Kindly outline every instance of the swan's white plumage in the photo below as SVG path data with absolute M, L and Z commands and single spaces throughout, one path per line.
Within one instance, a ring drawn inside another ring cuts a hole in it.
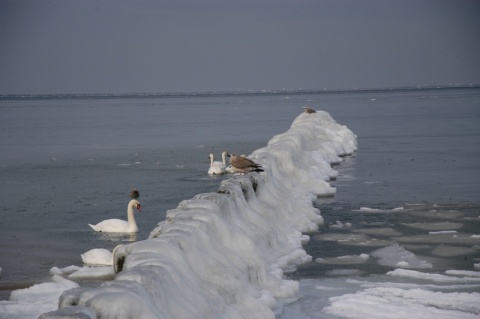
M 85 265 L 109 265 L 109 266 L 113 264 L 113 259 L 112 254 L 109 250 L 101 248 L 96 248 L 88 251 L 81 255 L 82 260 Z
M 226 165 L 222 162 L 218 161 L 214 161 L 214 157 L 212 153 L 209 155 L 210 161 L 210 166 L 208 172 L 209 175 L 221 175 L 225 173 L 225 171 Z M 222 159 L 223 157 L 223 152 L 222 154 Z
M 105 220 L 95 225 L 88 224 L 94 230 L 100 232 L 110 232 L 131 233 L 138 232 L 138 228 L 135 221 L 134 214 L 134 207 L 141 211 L 141 205 L 136 199 L 132 199 L 128 204 L 127 215 L 128 219 L 127 221 L 118 219 L 111 219 Z

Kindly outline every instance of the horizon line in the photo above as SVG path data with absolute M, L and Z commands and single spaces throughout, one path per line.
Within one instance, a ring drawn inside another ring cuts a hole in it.
M 133 98 L 138 97 L 150 97 L 154 98 L 167 97 L 196 96 L 194 97 L 209 96 L 236 95 L 263 95 L 286 94 L 316 94 L 320 93 L 327 94 L 353 92 L 361 92 L 404 91 L 427 90 L 456 89 L 461 89 L 480 88 L 480 83 L 471 83 L 469 84 L 431 85 L 426 85 L 389 87 L 336 89 L 294 89 L 250 90 L 220 91 L 189 91 L 167 92 L 153 92 L 149 93 L 145 92 L 119 93 L 49 93 L 9 94 L 0 94 L 0 99 L 37 99 L 42 98 L 46 99 L 85 98 L 108 98 L 129 97 Z

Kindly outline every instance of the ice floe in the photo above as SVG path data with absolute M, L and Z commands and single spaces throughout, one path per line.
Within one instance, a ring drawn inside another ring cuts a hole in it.
M 378 263 L 385 266 L 405 268 L 432 268 L 432 264 L 424 260 L 420 259 L 412 253 L 408 251 L 403 247 L 397 244 L 395 244 L 390 246 L 373 251 L 370 255 L 378 259 Z

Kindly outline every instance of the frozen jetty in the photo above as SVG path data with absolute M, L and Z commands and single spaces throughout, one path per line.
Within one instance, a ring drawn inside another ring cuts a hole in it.
M 117 247 L 113 254 L 116 280 L 106 282 L 97 288 L 78 287 L 64 292 L 60 297 L 58 310 L 44 314 L 40 318 L 44 319 L 65 316 L 72 318 L 183 318 L 275 319 L 275 308 L 284 300 L 295 298 L 299 287 L 298 282 L 286 279 L 284 274 L 295 270 L 296 266 L 311 260 L 301 245 L 309 240 L 308 233 L 316 230 L 324 222 L 319 210 L 313 207 L 313 201 L 319 196 L 332 196 L 336 191 L 327 182 L 338 174 L 330 165 L 342 161 L 341 156 L 353 153 L 357 147 L 356 136 L 347 127 L 340 125 L 326 112 L 318 111 L 314 113 L 302 113 L 294 121 L 289 130 L 272 138 L 266 147 L 254 151 L 249 157 L 263 166 L 264 172 L 234 175 L 220 184 L 218 192 L 201 194 L 179 203 L 178 207 L 167 212 L 166 219 L 158 223 L 150 234 L 149 239 Z

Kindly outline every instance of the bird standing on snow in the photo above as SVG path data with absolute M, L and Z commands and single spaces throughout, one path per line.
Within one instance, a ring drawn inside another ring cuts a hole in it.
M 233 154 L 227 154 L 228 157 L 230 157 L 230 164 L 234 169 L 237 172 L 244 173 L 253 171 L 258 172 L 263 172 L 263 170 L 260 164 L 258 164 L 251 160 L 245 157 L 237 156 L 236 155 L 232 153 Z
M 317 112 L 313 109 L 309 107 L 303 107 L 305 113 L 309 114 L 314 113 L 315 113 Z

